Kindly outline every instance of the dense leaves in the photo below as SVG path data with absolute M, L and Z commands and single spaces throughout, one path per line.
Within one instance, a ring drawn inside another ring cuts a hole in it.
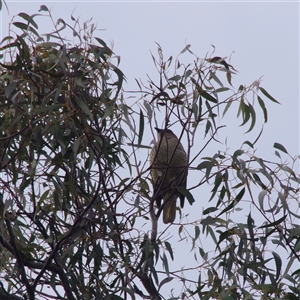
M 240 85 L 236 91 L 232 84 L 236 71 L 226 59 L 213 54 L 202 60 L 192 53 L 190 44 L 179 53 L 192 59 L 187 65 L 171 57 L 165 61 L 162 50 L 158 44 L 158 55 L 152 57 L 159 76 L 158 83 L 150 79 L 147 84 L 136 80 L 141 97 L 132 102 L 132 95 L 123 91 L 125 76 L 118 67 L 120 59 L 101 38 L 94 36 L 95 26 L 87 22 L 80 27 L 80 22 L 72 16 L 73 24 L 69 25 L 62 19 L 57 20 L 54 31 L 40 35 L 36 15 L 21 13 L 11 22 L 15 33 L 3 39 L 0 50 L 0 116 L 0 250 L 0 299 L 40 299 L 50 297 L 58 299 L 168 299 L 300 299 L 299 262 L 299 189 L 300 177 L 296 170 L 298 159 L 292 157 L 284 146 L 275 141 L 274 146 L 278 162 L 256 156 L 255 144 L 262 136 L 264 123 L 268 121 L 267 103 L 276 104 L 277 100 L 256 81 L 249 86 Z M 177 136 L 186 143 L 194 185 L 180 191 L 188 200 L 185 208 L 180 211 L 180 221 L 165 229 L 160 228 L 160 210 L 155 207 L 151 192 L 147 157 L 152 129 L 159 124 L 161 128 L 172 126 L 177 129 Z M 242 142 L 239 149 L 232 151 L 225 148 L 216 139 L 225 127 L 219 121 L 228 115 L 233 119 L 238 118 L 246 132 L 257 132 L 254 140 Z M 192 268 L 174 269 L 174 263 L 181 260 L 177 247 L 187 247 L 194 263 Z M 195 219 L 188 216 L 189 204 L 194 205 L 199 191 L 205 201 L 202 216 Z M 180 241 L 174 245 L 168 235 L 171 229 L 177 227 Z M 40 11 L 44 18 L 53 18 L 48 8 L 42 4 Z M 63 37 L 67 34 L 74 36 L 72 43 Z M 215 153 L 205 151 L 210 145 L 214 145 Z M 204 137 L 201 148 L 194 147 Z M 277 251 L 285 253 L 285 260 Z M 211 190 L 203 192 L 206 185 Z

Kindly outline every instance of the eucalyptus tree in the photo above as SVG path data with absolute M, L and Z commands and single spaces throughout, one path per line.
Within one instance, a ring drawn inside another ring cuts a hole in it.
M 124 91 L 126 78 L 119 66 L 120 58 L 101 38 L 95 35 L 96 26 L 88 22 L 81 24 L 74 16 L 70 25 L 62 19 L 54 20 L 48 8 L 42 4 L 40 11 L 44 19 L 53 20 L 53 30 L 45 35 L 39 32 L 37 16 L 21 13 L 13 19 L 10 33 L 1 42 L 0 92 L 0 173 L 0 248 L 1 299 L 169 299 L 300 299 L 299 270 L 295 265 L 299 262 L 299 217 L 296 211 L 299 205 L 299 175 L 297 171 L 298 157 L 291 156 L 283 145 L 275 142 L 274 147 L 278 160 L 272 161 L 256 155 L 256 143 L 263 138 L 263 129 L 268 120 L 267 104 L 277 105 L 278 101 L 264 89 L 259 79 L 249 86 L 241 85 L 236 89 L 232 86 L 233 76 L 237 82 L 236 71 L 227 59 L 212 53 L 201 59 L 192 52 L 190 45 L 186 45 L 178 57 L 165 59 L 161 46 L 152 58 L 158 74 L 158 81 L 150 78 L 147 83 L 137 80 L 135 93 Z M 184 208 L 177 207 L 177 219 L 166 227 L 161 220 L 163 205 L 157 208 L 150 181 L 149 152 L 157 125 L 161 128 L 171 128 L 185 146 L 189 160 L 188 187 L 179 186 L 178 190 L 187 200 Z M 225 128 L 223 122 L 228 114 L 230 119 L 238 120 L 247 133 L 257 133 L 232 150 L 218 140 Z M 182 249 L 188 245 L 192 267 L 180 266 Z M 200 201 L 204 209 L 196 219 L 188 215 Z M 274 245 L 286 253 L 285 259 L 273 249 Z M 178 243 L 168 237 L 178 231 Z M 239 210 L 247 217 L 241 221 Z M 72 43 L 67 39 L 67 35 L 73 35 Z

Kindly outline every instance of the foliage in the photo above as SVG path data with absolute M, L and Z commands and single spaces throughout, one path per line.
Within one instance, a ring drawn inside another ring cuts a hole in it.
M 278 103 L 261 85 L 259 80 L 248 86 L 240 85 L 236 91 L 231 85 L 235 70 L 226 59 L 211 54 L 200 60 L 187 45 L 176 59 L 165 59 L 158 44 L 158 56 L 152 56 L 159 75 L 159 83 L 149 79 L 148 84 L 137 81 L 141 97 L 134 103 L 122 89 L 125 77 L 119 67 L 119 59 L 102 39 L 94 36 L 95 26 L 86 22 L 81 29 L 78 20 L 72 16 L 72 26 L 60 19 L 55 23 L 48 8 L 43 5 L 40 11 L 53 21 L 54 31 L 44 35 L 39 34 L 35 15 L 19 14 L 11 26 L 22 33 L 4 38 L 1 45 L 0 91 L 1 103 L 0 135 L 1 175 L 0 261 L 1 299 L 126 299 L 130 298 L 175 299 L 299 299 L 300 295 L 300 269 L 294 268 L 299 262 L 300 230 L 297 211 L 299 204 L 299 175 L 294 169 L 298 163 L 280 143 L 273 144 L 279 161 L 273 162 L 256 156 L 255 145 L 262 136 L 264 123 L 268 120 L 266 101 Z M 153 134 L 152 127 L 159 124 L 176 128 L 179 139 L 185 139 L 190 159 L 189 169 L 198 182 L 183 192 L 192 205 L 200 191 L 207 202 L 202 218 L 190 220 L 186 213 L 193 208 L 187 202 L 181 213 L 180 222 L 161 230 L 160 212 L 153 204 L 149 176 L 149 165 L 146 157 L 139 156 L 139 151 L 151 149 L 146 137 Z M 221 147 L 217 137 L 224 127 L 219 121 L 228 115 L 235 119 L 234 110 L 247 132 L 259 132 L 253 140 L 246 140 L 234 153 L 223 149 L 202 157 L 210 145 Z M 181 244 L 187 242 L 192 247 L 191 256 L 195 261 L 194 268 L 175 270 L 171 261 L 180 262 L 180 255 L 166 233 L 176 226 Z M 201 240 L 210 240 L 216 245 L 213 252 L 201 244 Z M 283 261 L 272 245 L 285 250 L 287 261 Z M 238 212 L 246 207 L 248 211 L 246 220 L 240 221 Z M 193 62 L 185 65 L 178 60 L 184 54 Z M 68 30 L 74 35 L 72 43 L 63 37 Z M 196 146 L 202 135 L 204 128 L 204 146 L 200 149 Z M 202 191 L 206 185 L 212 190 L 205 197 Z M 262 123 L 257 119 L 262 111 Z M 181 284 L 181 290 L 174 289 Z

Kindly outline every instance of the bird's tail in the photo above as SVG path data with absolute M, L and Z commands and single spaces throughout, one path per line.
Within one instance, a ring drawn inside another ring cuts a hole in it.
M 171 199 L 165 206 L 163 210 L 163 221 L 165 224 L 172 223 L 174 222 L 176 215 L 176 198 L 175 200 Z

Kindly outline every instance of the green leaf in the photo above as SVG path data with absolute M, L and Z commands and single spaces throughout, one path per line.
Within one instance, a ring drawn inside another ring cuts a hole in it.
M 218 100 L 217 99 L 213 97 L 205 91 L 203 89 L 201 93 L 199 93 L 199 94 L 209 101 L 214 103 L 218 103 Z
M 28 24 L 32 24 L 36 29 L 38 29 L 38 25 L 36 23 L 33 19 L 34 18 L 32 17 L 37 15 L 29 16 L 28 14 L 21 12 L 23 13 L 19 13 L 18 16 L 19 16 L 29 22 L 28 23 Z
M 40 198 L 39 203 L 39 205 L 42 205 L 43 203 L 47 198 L 50 191 L 51 190 L 46 190 Z
M 114 300 L 123 300 L 125 299 L 117 295 L 111 295 L 109 298 L 109 299 Z M 131 293 L 131 297 L 135 296 L 134 295 L 132 291 L 130 289 Z M 126 291 L 128 291 L 130 290 L 126 288 L 126 290 L 125 289 L 124 287 L 125 292 Z M 117 280 L 119 280 L 118 277 Z M 131 298 L 134 299 L 136 298 Z
M 207 255 L 204 250 L 200 247 L 199 248 L 199 252 L 202 258 L 204 258 L 206 255 L 207 257 Z M 199 272 L 200 274 L 202 273 L 200 272 Z
M 280 224 L 286 219 L 287 215 L 284 215 L 283 217 L 271 223 L 269 223 L 260 227 L 261 228 L 265 228 L 272 227 L 276 226 Z
M 267 190 L 267 188 L 261 180 L 259 176 L 255 173 L 253 173 L 253 176 L 257 184 L 263 188 L 261 189 Z
M 148 117 L 151 122 L 152 118 L 153 113 L 151 107 L 145 99 L 144 101 L 144 107 L 146 108 Z
M 226 77 L 229 84 L 232 85 L 231 83 L 231 79 L 232 77 L 231 73 L 233 73 L 234 72 L 230 71 L 230 69 L 229 67 L 233 68 L 231 67 L 233 66 L 228 65 L 224 58 L 218 57 L 219 56 L 215 57 L 214 57 L 210 59 L 208 59 L 206 60 L 212 63 L 220 64 L 224 66 L 224 69 L 221 69 L 221 71 L 225 71 L 226 73 Z
M 200 163 L 197 167 L 198 170 L 205 169 L 206 169 L 206 179 L 209 180 L 210 173 L 212 169 L 216 163 L 215 159 L 213 158 L 207 158 L 211 160 L 212 161 L 204 161 Z
M 298 297 L 300 297 L 300 289 L 298 289 L 298 288 L 293 286 L 289 286 L 289 287 L 293 292 L 297 294 Z M 300 272 L 298 271 L 299 272 L 295 272 L 296 274 Z M 294 276 L 294 272 L 293 274 Z
M 263 111 L 264 118 L 264 122 L 266 123 L 268 119 L 267 109 L 266 108 L 264 102 L 261 98 L 262 97 L 257 96 L 259 104 Z
M 95 37 L 95 41 L 96 39 L 98 43 L 105 47 L 107 47 L 107 44 L 101 39 L 97 37 Z
M 250 112 L 251 118 L 252 119 L 250 127 L 246 133 L 250 132 L 254 128 L 256 121 L 256 114 L 254 109 L 252 105 L 250 103 L 248 107 Z
M 214 186 L 212 190 L 211 196 L 209 200 L 210 201 L 214 198 L 216 193 L 217 193 L 219 187 L 223 180 L 223 174 L 220 172 L 219 172 L 215 175 L 215 179 Z
M 211 161 L 204 161 L 200 163 L 197 167 L 198 170 L 205 169 L 206 169 L 211 166 Z
M 164 252 L 163 255 L 162 260 L 164 268 L 166 272 L 167 276 L 169 276 L 169 267 L 167 258 Z
M 94 119 L 92 114 L 86 103 L 79 97 L 75 96 L 75 100 L 76 102 L 79 106 L 90 118 L 92 120 Z
M 245 187 L 244 187 L 235 198 L 226 208 L 222 210 L 220 214 L 218 214 L 217 218 L 218 217 L 224 213 L 230 210 L 236 206 L 242 198 L 245 192 Z
M 258 196 L 260 206 L 263 211 L 264 211 L 264 207 L 263 202 L 265 195 L 266 197 L 267 192 L 268 191 L 264 190 L 260 192 Z
M 6 199 L 5 202 L 3 210 L 3 217 L 6 213 L 6 212 L 8 209 L 9 208 L 12 206 L 13 202 L 13 200 L 11 199 Z
M 250 141 L 246 141 L 242 143 L 245 144 L 251 147 L 252 148 L 254 148 L 254 146 Z
M 175 75 L 177 76 L 174 76 L 168 79 L 171 81 L 176 81 L 176 82 L 181 80 L 181 76 L 179 75 Z
M 171 246 L 169 242 L 165 241 L 164 243 L 166 247 L 166 248 L 170 255 L 172 260 L 174 260 L 173 251 Z
M 208 208 L 203 211 L 203 215 L 210 214 L 208 213 L 214 212 L 218 210 L 218 208 L 214 207 L 210 207 Z
M 287 203 L 286 198 L 281 192 L 278 192 L 278 198 L 281 202 L 282 208 L 283 206 L 284 211 L 289 210 L 289 207 Z
M 275 155 L 281 159 L 281 157 L 278 151 L 275 151 Z
M 182 187 L 177 187 L 177 190 L 186 197 L 190 205 L 192 205 L 195 201 L 195 200 L 192 194 L 186 189 Z
M 210 235 L 216 245 L 218 244 L 218 243 L 217 239 L 215 235 L 215 231 L 210 227 L 212 226 L 207 226 L 207 234 L 211 234 Z
M 48 6 L 42 5 L 41 4 L 39 11 L 47 11 L 47 12 L 50 10 L 46 7 Z
M 227 73 L 226 71 L 226 76 L 228 83 L 232 86 L 231 80 L 232 78 L 231 72 L 229 70 Z
M 158 287 L 158 289 L 159 291 L 161 287 L 165 284 L 173 280 L 173 277 L 167 277 L 163 279 L 160 283 Z
M 242 112 L 244 115 L 245 105 L 245 104 L 243 96 L 242 96 L 240 100 L 239 109 L 238 107 L 237 117 L 239 117 Z
M 212 129 L 212 126 L 210 121 L 208 120 L 207 119 L 205 130 L 205 137 L 207 135 L 210 129 Z
M 196 102 L 193 102 L 192 107 L 192 111 L 194 115 L 194 119 L 197 120 L 198 118 L 198 114 L 199 110 L 198 106 Z
M 223 112 L 223 116 L 222 114 L 223 118 L 230 107 L 233 101 L 232 99 L 229 99 L 228 103 L 227 103 Z
M 138 142 L 138 146 L 141 145 L 142 140 L 144 131 L 144 116 L 142 110 L 140 110 L 140 116 L 139 129 Z
M 256 241 L 253 228 L 254 224 L 254 221 L 251 216 L 251 213 L 249 213 L 247 219 L 247 226 L 249 231 L 250 239 L 252 243 L 252 250 L 255 249 L 255 241 Z M 256 257 L 255 255 L 254 258 Z M 255 252 L 254 250 L 253 252 Z
M 222 87 L 215 90 L 216 94 L 217 93 L 229 91 L 230 89 L 226 87 Z
M 199 226 L 195 226 L 195 239 L 194 237 L 195 240 L 199 238 L 200 234 L 200 231 Z
M 186 71 L 185 76 L 185 81 L 189 76 L 190 78 L 190 74 L 191 75 L 193 71 L 189 69 L 189 70 Z
M 263 130 L 263 126 L 260 132 L 253 143 L 249 142 L 251 141 L 246 141 L 242 144 L 247 144 L 248 145 L 252 148 L 254 148 L 254 146 L 257 142 L 262 134 Z
M 273 147 L 287 154 L 288 154 L 288 153 L 285 147 L 282 145 L 278 143 L 274 143 Z
M 260 87 L 259 86 L 260 91 L 269 99 L 274 102 L 280 104 L 277 100 L 270 95 L 264 88 Z
M 210 72 L 210 76 L 223 88 L 223 84 L 222 83 L 216 75 L 215 72 Z M 217 92 L 217 91 L 218 90 L 214 91 Z
M 134 291 L 133 293 L 132 289 L 130 289 L 124 286 L 120 286 L 120 289 L 124 291 L 130 295 L 132 300 L 133 300 L 137 299 L 135 297 Z M 114 294 L 112 298 L 109 297 L 109 299 L 115 300 L 115 299 L 117 300 L 121 300 L 122 298 L 118 296 L 116 298 L 116 294 L 115 296 Z
M 239 155 L 240 156 L 243 155 L 245 152 L 241 149 L 239 149 L 235 151 L 232 157 L 233 159 L 233 161 L 235 161 Z
M 37 31 L 31 26 L 29 26 L 28 30 L 35 34 L 38 38 L 39 36 L 39 35 Z
M 9 84 L 6 88 L 5 91 L 5 96 L 8 97 L 10 96 L 13 91 L 14 91 L 17 86 L 17 82 L 14 81 L 10 83 Z
M 181 54 L 187 51 L 191 46 L 189 43 L 180 53 Z
M 28 25 L 21 22 L 13 22 L 13 25 L 17 27 L 18 28 L 19 28 L 23 30 L 27 30 L 28 29 Z
M 262 291 L 267 295 L 269 293 L 274 293 L 278 292 L 278 291 L 277 287 L 271 284 L 253 284 L 253 289 L 261 290 Z
M 243 121 L 241 125 L 239 126 L 243 126 L 244 125 L 249 121 L 250 117 L 250 111 L 249 107 L 246 103 L 242 102 L 241 103 L 240 107 L 241 109 Z
M 116 98 L 119 93 L 122 87 L 123 83 L 123 82 L 125 79 L 125 77 L 122 71 L 116 67 L 114 67 L 113 70 L 116 74 L 118 77 L 118 81 L 114 84 L 117 85 L 117 89 L 116 96 L 115 96 Z
M 282 262 L 281 258 L 280 257 L 276 252 L 272 251 L 273 256 L 275 261 L 276 267 L 276 281 L 279 277 L 281 272 Z
M 205 91 L 202 88 L 197 82 L 194 78 L 191 78 L 192 83 L 196 86 L 195 87 L 201 97 L 202 96 L 209 101 L 213 102 L 214 103 L 218 103 L 217 99 L 213 97 Z

